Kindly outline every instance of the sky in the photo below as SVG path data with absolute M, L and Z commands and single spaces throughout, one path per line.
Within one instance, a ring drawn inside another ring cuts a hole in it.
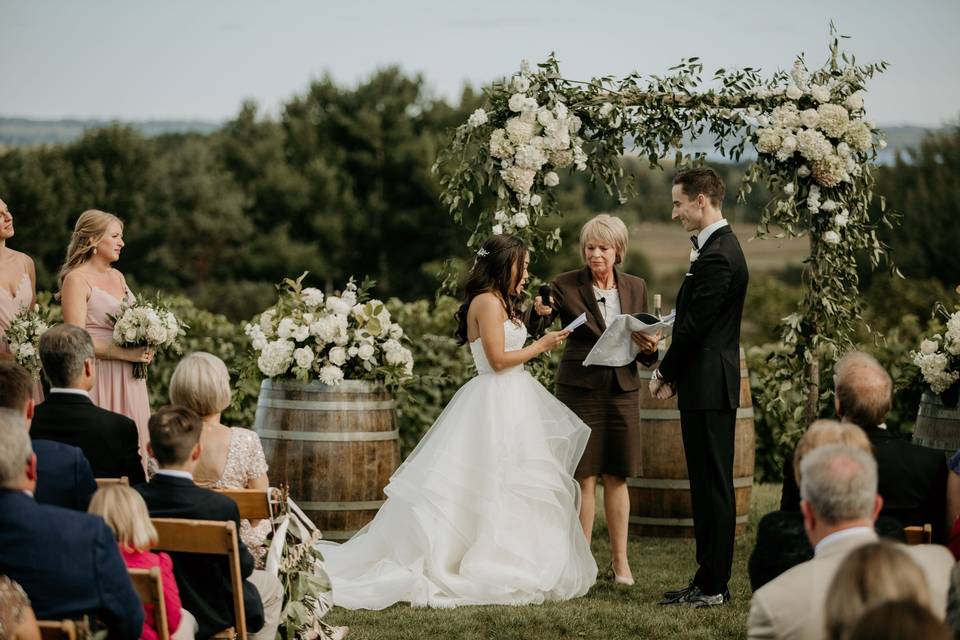
M 887 61 L 891 69 L 868 85 L 868 116 L 884 126 L 909 124 L 936 127 L 960 117 L 960 37 L 960 0 L 805 0 L 663 1 L 486 0 L 482 2 L 405 0 L 0 0 L 0 115 L 39 118 L 192 119 L 222 121 L 235 115 L 243 99 L 254 99 L 267 113 L 276 114 L 287 99 L 305 90 L 310 80 L 328 74 L 339 83 L 352 86 L 389 64 L 422 75 L 432 94 L 455 100 L 466 83 L 478 87 L 516 71 L 524 58 L 536 63 L 555 51 L 564 77 L 581 80 L 600 75 L 661 74 L 685 57 L 700 56 L 708 73 L 718 68 L 758 67 L 767 72 L 788 68 L 800 52 L 818 66 L 827 58 L 831 18 L 841 33 L 852 37 L 843 44 L 860 62 Z

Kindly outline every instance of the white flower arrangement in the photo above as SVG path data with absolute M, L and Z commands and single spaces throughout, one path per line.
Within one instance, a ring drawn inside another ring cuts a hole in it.
M 389 312 L 381 301 L 369 298 L 367 291 L 374 283 L 367 281 L 359 288 L 351 277 L 341 294 L 325 296 L 318 289 L 301 287 L 306 272 L 296 280 L 286 279 L 278 287 L 280 294 L 276 305 L 260 314 L 255 321 L 245 325 L 244 330 L 251 342 L 251 358 L 262 375 L 272 378 L 287 377 L 305 381 L 316 380 L 334 387 L 345 379 L 381 380 L 392 386 L 397 386 L 412 377 L 413 361 L 411 350 L 402 345 L 403 329 L 392 320 Z
M 159 294 L 151 302 L 139 295 L 132 304 L 124 302 L 115 316 L 110 316 L 114 321 L 113 342 L 122 347 L 148 347 L 156 351 L 169 350 L 179 352 L 179 339 L 183 336 L 188 326 L 179 320 Z M 146 363 L 133 363 L 133 375 L 137 378 L 146 378 L 147 367 Z
M 32 308 L 25 306 L 12 318 L 10 326 L 6 332 L 6 338 L 10 351 L 16 362 L 28 370 L 36 381 L 40 379 L 41 367 L 39 356 L 39 338 L 52 324 L 52 311 L 47 307 L 36 304 Z
M 960 306 L 950 315 L 943 306 L 938 304 L 937 309 L 947 320 L 944 332 L 935 334 L 928 339 L 922 340 L 919 351 L 913 353 L 913 363 L 919 368 L 922 379 L 928 385 L 934 394 L 942 394 L 950 389 L 960 380 Z

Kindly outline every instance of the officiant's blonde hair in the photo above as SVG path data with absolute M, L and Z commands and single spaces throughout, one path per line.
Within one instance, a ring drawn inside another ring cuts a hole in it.
M 626 256 L 629 240 L 627 227 L 620 218 L 606 214 L 599 214 L 584 224 L 580 234 L 580 240 L 581 258 L 587 263 L 586 246 L 590 241 L 598 242 L 612 246 L 616 252 L 616 263 L 620 264 Z
M 158 534 L 152 522 L 146 505 L 141 495 L 135 490 L 128 486 L 120 484 L 111 484 L 98 489 L 91 499 L 88 512 L 101 517 L 112 531 L 119 546 L 130 551 L 147 551 L 158 543 Z

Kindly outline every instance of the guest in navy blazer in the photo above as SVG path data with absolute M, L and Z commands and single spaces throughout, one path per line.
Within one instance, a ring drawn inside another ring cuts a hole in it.
M 31 445 L 37 457 L 37 485 L 34 495 L 37 502 L 59 506 L 81 511 L 86 511 L 91 498 L 97 487 L 90 465 L 79 448 L 50 440 L 34 439 Z M 34 380 L 24 368 L 12 361 L 1 361 L 0 366 L 0 408 L 10 409 L 23 415 L 29 428 L 35 411 L 33 397 Z
M 39 504 L 32 496 L 37 480 L 37 457 L 33 454 L 24 418 L 17 411 L 0 408 L 0 572 L 19 583 L 28 596 L 38 619 L 78 618 L 87 615 L 94 617 L 107 629 L 110 639 L 131 640 L 139 639 L 144 619 L 143 610 L 111 531 L 100 517 L 54 506 Z

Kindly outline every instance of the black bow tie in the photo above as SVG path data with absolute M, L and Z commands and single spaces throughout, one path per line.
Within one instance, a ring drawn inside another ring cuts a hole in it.
M 699 250 L 699 246 L 698 237 L 696 234 L 695 236 L 691 236 L 690 239 L 692 243 L 695 250 Z

